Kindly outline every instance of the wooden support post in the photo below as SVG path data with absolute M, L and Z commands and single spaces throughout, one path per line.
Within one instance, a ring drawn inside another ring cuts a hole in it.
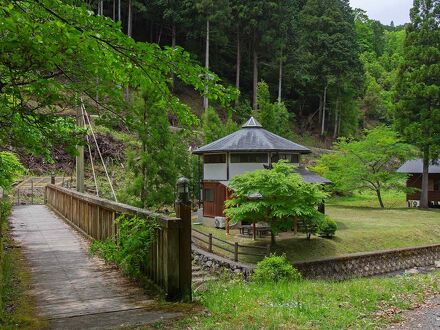
M 266 255 L 269 256 L 270 256 L 271 250 L 271 248 L 270 250 L 271 246 L 269 243 L 266 247 Z
M 174 252 L 179 254 L 179 270 L 173 270 L 179 273 L 179 292 L 171 292 L 168 289 L 168 298 L 172 300 L 179 298 L 184 302 L 188 302 L 192 301 L 192 260 L 191 237 L 191 203 L 189 199 L 189 180 L 185 178 L 180 178 L 177 182 L 177 191 L 178 195 L 176 201 L 176 216 L 181 219 L 181 225 L 179 229 L 179 250 Z
M 238 242 L 235 242 L 234 249 L 234 261 L 237 262 L 238 262 L 238 248 L 239 250 Z
M 229 236 L 230 232 L 230 226 L 229 219 L 227 216 L 226 221 L 226 236 Z
M 33 179 L 31 179 L 31 202 L 32 206 L 34 202 L 34 192 Z
M 208 251 L 212 253 L 213 252 L 212 247 L 212 239 L 213 237 L 211 232 L 209 235 L 209 246 Z
M 253 222 L 253 240 L 256 240 L 256 224 L 257 223 Z
M 79 145 L 77 146 L 76 167 L 76 188 L 78 192 L 84 192 L 84 147 L 83 145 Z M 77 108 L 77 126 L 82 127 L 80 128 L 84 127 L 84 120 L 82 112 L 82 105 Z

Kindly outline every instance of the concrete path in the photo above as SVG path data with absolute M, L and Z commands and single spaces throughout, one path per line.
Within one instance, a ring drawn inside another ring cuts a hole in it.
M 154 310 L 155 301 L 149 297 L 139 288 L 135 286 L 122 276 L 119 271 L 108 266 L 98 258 L 88 256 L 88 242 L 74 230 L 45 206 L 41 205 L 15 207 L 11 218 L 12 232 L 17 244 L 21 245 L 24 254 L 30 265 L 33 285 L 32 292 L 36 298 L 39 311 L 44 318 L 48 319 L 50 327 L 54 329 L 109 329 L 118 327 L 152 323 L 181 316 L 175 312 L 166 312 Z
M 405 330 L 424 329 L 422 330 L 440 329 L 440 296 L 438 295 L 433 297 L 428 300 L 420 307 L 410 311 L 404 312 L 403 315 L 405 321 L 402 323 L 390 326 L 388 330 L 394 329 L 397 330 Z

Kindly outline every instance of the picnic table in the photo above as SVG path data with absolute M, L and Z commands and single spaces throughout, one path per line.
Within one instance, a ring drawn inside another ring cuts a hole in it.
M 266 226 L 257 226 L 256 229 L 256 235 L 261 238 L 262 237 L 270 233 L 270 227 Z M 240 228 L 240 234 L 243 235 L 252 236 L 253 234 L 253 226 L 251 225 L 242 225 Z

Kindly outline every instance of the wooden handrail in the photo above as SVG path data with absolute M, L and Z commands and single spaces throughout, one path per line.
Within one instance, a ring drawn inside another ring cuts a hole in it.
M 121 214 L 130 214 L 147 218 L 152 218 L 156 219 L 161 226 L 180 226 L 180 219 L 175 217 L 170 217 L 157 213 L 147 210 L 135 207 L 121 203 L 112 201 L 95 196 L 84 193 L 79 192 L 69 189 L 51 184 L 47 184 L 47 188 L 61 192 L 64 194 L 75 197 L 84 201 Z
M 137 216 L 148 221 L 156 221 L 159 225 L 155 233 L 155 238 L 151 245 L 148 263 L 142 267 L 145 273 L 150 279 L 164 290 L 169 300 L 180 300 L 191 301 L 191 212 L 190 205 L 182 203 L 177 204 L 176 213 L 180 218 L 170 217 L 146 210 L 107 200 L 50 184 L 45 189 L 45 203 L 72 226 L 89 238 L 99 240 L 116 239 L 118 234 L 118 225 L 115 220 L 119 215 Z

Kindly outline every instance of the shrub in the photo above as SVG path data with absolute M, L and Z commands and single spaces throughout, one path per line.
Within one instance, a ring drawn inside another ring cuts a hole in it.
M 292 281 L 298 281 L 302 278 L 300 273 L 290 264 L 285 255 L 280 256 L 274 255 L 265 258 L 257 264 L 254 274 L 252 276 L 253 281 L 262 283 L 269 282 Z
M 337 226 L 336 222 L 327 216 L 325 216 L 318 226 L 318 234 L 322 237 L 332 238 L 334 236 L 337 229 Z
M 119 225 L 118 241 L 111 240 L 101 241 L 94 241 L 90 247 L 90 252 L 100 256 L 108 262 L 117 264 L 127 274 L 135 278 L 141 278 L 144 267 L 149 261 L 149 257 L 150 247 L 155 235 L 155 231 L 158 225 L 155 221 L 147 220 L 142 218 L 136 217 L 121 216 L 116 221 Z

